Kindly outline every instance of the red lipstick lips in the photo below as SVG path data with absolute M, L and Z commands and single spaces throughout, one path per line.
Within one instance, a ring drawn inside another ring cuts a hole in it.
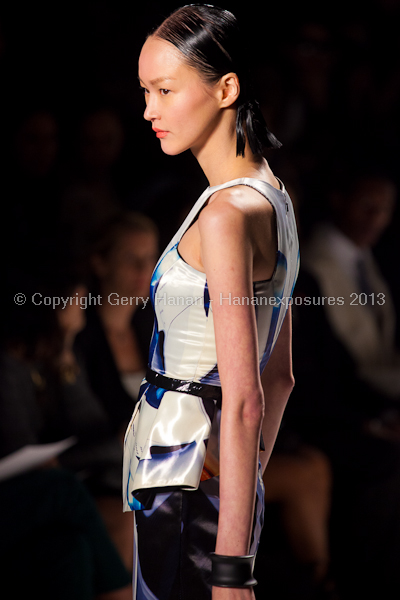
M 156 128 L 152 128 L 154 129 L 152 130 L 156 132 L 156 137 L 159 138 L 163 138 L 170 132 L 162 130 Z

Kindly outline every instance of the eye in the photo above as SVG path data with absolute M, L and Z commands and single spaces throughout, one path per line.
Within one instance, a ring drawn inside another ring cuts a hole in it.
M 160 94 L 163 96 L 165 96 L 169 94 L 170 92 L 170 90 L 166 89 L 160 89 Z

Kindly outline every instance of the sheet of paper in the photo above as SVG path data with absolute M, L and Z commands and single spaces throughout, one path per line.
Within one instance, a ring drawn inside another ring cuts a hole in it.
M 76 438 L 72 437 L 53 443 L 39 445 L 28 445 L 5 457 L 0 460 L 0 481 L 4 480 L 32 469 L 45 463 L 49 460 L 57 456 L 77 442 Z

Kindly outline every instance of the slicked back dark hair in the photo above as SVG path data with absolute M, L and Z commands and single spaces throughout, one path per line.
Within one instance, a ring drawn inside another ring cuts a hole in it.
M 175 10 L 151 35 L 171 43 L 184 55 L 186 63 L 197 70 L 201 78 L 208 84 L 214 85 L 227 73 L 234 72 L 238 77 L 240 85 L 240 93 L 237 103 L 236 132 L 237 140 L 237 155 L 244 156 L 246 140 L 246 136 L 253 154 L 261 154 L 264 148 L 269 147 L 277 148 L 282 145 L 268 129 L 258 103 L 254 97 L 249 75 L 249 64 L 244 42 L 236 17 L 229 11 L 214 6 L 203 4 L 191 4 Z

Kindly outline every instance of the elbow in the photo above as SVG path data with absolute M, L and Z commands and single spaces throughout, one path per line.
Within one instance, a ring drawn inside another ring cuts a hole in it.
M 281 407 L 278 409 L 283 411 L 295 385 L 295 380 L 291 369 L 278 374 L 276 373 L 272 376 L 270 376 L 263 381 L 264 396 L 265 396 L 267 406 L 267 410 L 269 410 L 273 407 Z
M 278 392 L 288 399 L 292 392 L 295 384 L 295 380 L 293 374 L 294 373 L 289 373 L 285 376 L 282 376 L 276 383 Z
M 265 382 L 266 384 L 266 388 L 273 389 L 279 392 L 288 396 L 290 395 L 295 385 L 295 381 L 292 369 L 288 369 L 286 370 L 278 371 L 274 376 L 269 378 L 269 380 Z
M 258 394 L 251 398 L 247 398 L 245 403 L 243 405 L 242 412 L 242 416 L 243 422 L 247 423 L 251 426 L 258 428 L 261 424 L 264 418 L 265 410 L 264 397 L 262 393 Z
M 293 373 L 290 373 L 288 377 L 286 379 L 286 385 L 288 390 L 289 396 L 292 391 L 295 385 L 295 379 Z
M 295 382 L 292 365 L 290 361 L 290 364 L 283 364 L 275 369 L 275 375 L 274 377 L 276 385 L 283 390 L 288 390 L 286 391 L 290 392 L 294 389 Z
M 264 395 L 261 389 L 247 394 L 244 392 L 238 395 L 232 394 L 222 399 L 222 417 L 225 422 L 235 423 L 248 429 L 258 428 L 263 420 L 265 410 Z

